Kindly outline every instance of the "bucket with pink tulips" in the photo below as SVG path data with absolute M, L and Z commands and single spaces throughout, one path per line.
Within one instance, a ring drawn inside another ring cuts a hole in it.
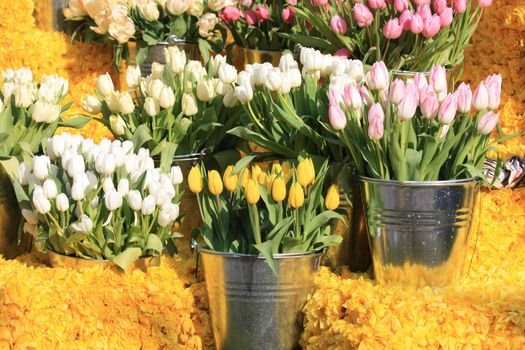
M 293 7 L 297 14 L 298 18 L 311 24 L 311 30 L 306 33 L 292 34 L 286 36 L 305 46 L 314 47 L 326 52 L 361 59 L 366 65 L 382 60 L 389 69 L 406 71 L 427 72 L 436 64 L 449 68 L 454 68 L 462 63 L 464 50 L 469 44 L 471 38 L 476 29 L 484 9 L 492 4 L 492 0 L 456 0 L 452 1 L 440 0 L 400 0 L 388 1 L 384 0 L 348 1 L 306 0 Z
M 497 110 L 500 103 L 501 75 L 490 75 L 473 90 L 464 82 L 454 91 L 448 91 L 446 73 L 443 66 L 432 66 L 428 82 L 424 74 L 416 74 L 414 78 L 406 82 L 400 79 L 391 80 L 388 70 L 384 62 L 375 62 L 362 84 L 330 87 L 329 119 L 333 132 L 348 148 L 354 168 L 358 173 L 364 201 L 366 221 L 376 278 L 381 282 L 399 282 L 418 285 L 448 285 L 463 276 L 467 245 L 472 227 L 479 182 L 484 178 L 482 170 L 486 152 L 496 143 L 515 136 L 502 137 L 498 124 Z M 491 138 L 496 128 L 498 133 L 497 139 Z

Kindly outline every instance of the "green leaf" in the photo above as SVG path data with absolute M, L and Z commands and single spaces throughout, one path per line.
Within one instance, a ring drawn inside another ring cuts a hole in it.
M 273 256 L 272 243 L 272 241 L 266 241 L 260 244 L 255 244 L 254 247 L 264 256 L 266 261 L 270 268 L 273 272 L 276 277 L 278 272 L 276 262 Z
M 133 143 L 135 147 L 135 151 L 136 151 L 144 145 L 144 144 L 152 139 L 150 131 L 147 125 L 143 124 L 138 127 L 135 131 L 131 140 Z
M 114 263 L 124 270 L 125 270 L 133 263 L 142 256 L 142 249 L 137 247 L 130 247 L 115 257 L 112 261 Z
M 306 237 L 313 233 L 322 226 L 326 225 L 332 219 L 336 219 L 344 221 L 344 217 L 336 212 L 334 211 L 324 211 L 313 218 L 309 221 L 305 223 L 305 229 L 304 227 Z M 346 221 L 345 224 L 349 224 Z
M 159 255 L 162 254 L 164 244 L 156 234 L 149 234 L 147 240 L 145 250 L 152 250 L 159 254 Z
M 58 126 L 61 127 L 68 127 L 72 128 L 79 129 L 83 127 L 89 123 L 92 119 L 91 117 L 87 116 L 82 116 L 71 119 L 59 121 Z
M 234 174 L 238 174 L 244 169 L 249 166 L 250 163 L 256 158 L 257 158 L 257 155 L 248 155 L 250 156 L 246 156 L 240 159 L 235 165 L 232 173 Z

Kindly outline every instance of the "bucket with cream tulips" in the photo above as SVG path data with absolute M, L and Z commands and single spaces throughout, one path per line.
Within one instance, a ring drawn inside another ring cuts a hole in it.
M 362 188 L 375 276 L 381 282 L 400 282 L 416 285 L 447 285 L 460 279 L 464 274 L 464 265 L 479 186 L 478 180 L 484 178 L 482 169 L 486 153 L 494 144 L 514 136 L 500 137 L 494 141 L 491 136 L 498 123 L 497 109 L 499 105 L 501 89 L 501 77 L 497 75 L 488 76 L 473 92 L 468 84 L 462 84 L 454 91 L 447 91 L 446 69 L 437 65 L 432 68 L 429 81 L 421 74 L 406 82 L 396 79 L 392 82 L 384 62 L 376 62 L 361 84 L 349 84 L 340 89 L 331 89 L 329 95 L 329 119 L 333 132 L 348 148 L 355 168 L 359 175 Z
M 203 263 L 215 341 L 217 349 L 295 349 L 302 329 L 300 320 L 301 310 L 312 287 L 323 251 L 327 247 L 339 244 L 342 238 L 331 234 L 329 221 L 344 218 L 336 212 L 339 205 L 339 192 L 335 185 L 324 189 L 328 166 L 326 162 L 316 175 L 312 159 L 300 159 L 295 167 L 289 163 L 276 163 L 267 171 L 262 171 L 258 165 L 247 167 L 248 158 L 239 161 L 235 167 L 229 166 L 222 175 L 214 169 L 208 172 L 203 168 L 193 167 L 188 177 L 189 189 L 197 196 L 203 224 L 199 229 L 200 253 Z
M 37 249 L 49 253 L 52 266 L 85 267 L 103 263 L 124 270 L 136 267 L 145 268 L 153 264 L 158 264 L 160 255 L 167 249 L 174 246 L 174 240 L 181 235 L 171 230 L 179 215 L 180 185 L 183 180 L 180 168 L 172 167 L 168 173 L 155 167 L 147 149 L 140 149 L 135 153 L 131 142 L 110 141 L 104 138 L 98 145 L 90 139 L 85 139 L 78 135 L 61 134 L 48 139 L 45 155 L 34 155 L 29 161 L 20 164 L 18 177 L 13 183 L 22 212 L 23 220 L 23 231 L 32 235 Z

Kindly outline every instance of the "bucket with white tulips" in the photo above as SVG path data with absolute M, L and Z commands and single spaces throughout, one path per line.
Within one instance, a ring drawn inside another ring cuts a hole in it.
M 165 172 L 156 167 L 147 149 L 140 149 L 136 153 L 131 141 L 112 141 L 104 139 L 98 144 L 81 136 L 64 133 L 48 139 L 44 155 L 35 155 L 28 161 L 20 164 L 18 177 L 14 183 L 15 191 L 22 210 L 23 222 L 21 229 L 34 237 L 36 248 L 41 251 L 50 253 L 50 261 L 53 266 L 79 267 L 90 266 L 95 263 L 109 264 L 124 270 L 139 266 L 144 267 L 153 263 L 149 259 L 146 263 L 143 258 L 160 257 L 165 250 L 175 251 L 175 239 L 181 235 L 171 229 L 179 217 L 179 205 L 182 194 L 180 187 L 183 177 L 180 168 L 175 166 Z
M 64 103 L 68 92 L 68 81 L 55 75 L 43 75 L 40 81 L 35 80 L 30 69 L 26 68 L 21 68 L 17 70 L 8 69 L 2 72 L 2 79 L 3 83 L 0 93 L 0 254 L 7 258 L 13 258 L 22 253 L 31 249 L 31 241 L 28 236 L 18 237 L 17 233 L 20 222 L 20 210 L 11 184 L 11 180 L 17 172 L 18 164 L 26 153 L 40 153 L 42 148 L 41 144 L 43 140 L 52 136 L 59 126 L 65 126 L 78 128 L 84 126 L 91 118 L 83 117 L 64 120 L 63 116 L 71 104 Z

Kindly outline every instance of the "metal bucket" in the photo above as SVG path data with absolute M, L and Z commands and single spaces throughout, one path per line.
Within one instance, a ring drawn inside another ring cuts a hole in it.
M 275 256 L 278 273 L 276 277 L 263 258 L 255 255 L 242 255 L 210 251 L 205 249 L 200 249 L 204 269 L 204 273 L 209 302 L 211 321 L 217 350 L 267 350 L 282 350 L 298 348 L 298 341 L 303 329 L 302 324 L 302 309 L 307 299 L 308 294 L 312 291 L 315 277 L 319 267 L 322 253 L 300 254 L 279 254 Z
M 68 256 L 49 251 L 48 254 L 48 265 L 51 267 L 56 267 L 72 269 L 77 269 L 101 267 L 109 269 L 118 272 L 123 272 L 122 269 L 109 260 L 86 259 L 74 256 Z M 161 257 L 156 257 L 152 256 L 148 257 L 139 258 L 129 266 L 126 272 L 130 272 L 136 270 L 140 270 L 146 273 L 150 267 L 159 267 L 161 262 Z
M 326 256 L 330 259 L 329 264 L 334 264 L 335 266 L 348 265 L 351 271 L 357 272 L 361 271 L 365 271 L 371 266 L 371 260 L 365 223 L 364 214 L 361 198 L 361 192 L 358 181 L 354 174 L 349 166 L 341 163 L 333 163 L 330 167 L 329 173 L 332 183 L 336 183 L 340 190 L 340 205 L 338 211 L 345 216 L 345 222 L 338 220 L 331 221 L 332 234 L 338 235 L 343 237 L 343 242 L 338 246 L 328 248 Z
M 241 51 L 243 59 L 243 69 L 247 64 L 264 63 L 271 63 L 275 67 L 279 66 L 280 59 L 282 55 L 280 51 L 254 50 L 256 49 L 241 48 Z
M 414 71 L 398 70 L 391 70 L 394 79 L 398 78 L 404 81 L 414 78 L 416 74 L 422 74 L 426 77 L 428 82 L 430 75 L 430 71 L 418 72 Z M 452 90 L 455 86 L 456 82 L 460 79 L 463 72 L 459 66 L 455 66 L 457 67 L 446 69 L 447 82 L 449 83 L 448 88 Z
M 165 66 L 166 63 L 165 52 L 166 47 L 178 47 L 180 50 L 185 51 L 187 60 L 200 60 L 201 57 L 198 45 L 196 42 L 187 42 L 183 40 L 171 39 L 170 38 L 169 42 L 161 42 L 149 47 L 147 56 L 143 63 L 140 66 L 141 73 L 144 78 L 151 74 L 152 65 L 155 61 Z
M 365 209 L 366 221 L 375 277 L 381 283 L 398 282 L 413 286 L 444 286 L 452 284 L 464 277 L 464 266 L 479 187 L 478 182 L 472 179 L 434 182 L 390 181 L 360 177 L 360 181 Z

